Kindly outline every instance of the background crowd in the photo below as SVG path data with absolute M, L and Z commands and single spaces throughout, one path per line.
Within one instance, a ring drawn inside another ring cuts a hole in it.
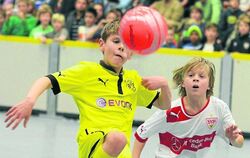
M 187 49 L 191 50 L 218 51 L 236 52 L 245 53 L 250 53 L 250 0 L 121 0 L 44 0 L 0 0 L 0 35 L 23 36 L 40 39 L 45 44 L 47 39 L 52 39 L 59 42 L 66 40 L 72 40 L 96 42 L 100 37 L 100 32 L 106 23 L 117 18 L 121 18 L 127 10 L 137 6 L 149 6 L 159 11 L 165 19 L 168 25 L 168 35 L 166 38 L 166 43 L 161 47 Z

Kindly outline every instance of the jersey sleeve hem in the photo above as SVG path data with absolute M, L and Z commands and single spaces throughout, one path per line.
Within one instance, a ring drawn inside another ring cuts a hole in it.
M 157 92 L 156 96 L 154 98 L 151 103 L 146 107 L 149 109 L 151 109 L 153 105 L 154 102 L 158 99 L 160 92 Z
M 140 137 L 137 133 L 137 131 L 134 135 L 137 140 L 142 143 L 145 143 L 148 139 L 149 138 L 144 139 Z
M 57 80 L 54 76 L 50 74 L 50 75 L 45 76 L 48 77 L 50 79 L 52 86 L 52 90 L 55 95 L 61 92 L 58 81 Z

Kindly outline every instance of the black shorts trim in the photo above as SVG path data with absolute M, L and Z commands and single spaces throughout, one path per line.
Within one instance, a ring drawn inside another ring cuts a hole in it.
M 54 76 L 50 74 L 50 75 L 45 76 L 48 77 L 50 79 L 52 86 L 52 90 L 55 95 L 61 92 L 58 81 L 57 80 Z
M 88 158 L 91 158 L 91 156 L 96 147 L 100 140 L 100 139 L 97 141 L 96 142 L 91 149 L 90 154 L 89 152 Z
M 153 105 L 153 104 L 159 97 L 160 92 L 157 92 L 156 96 L 154 98 L 151 103 L 146 107 L 149 109 L 151 109 Z
M 97 145 L 101 139 L 98 139 L 92 147 L 88 156 L 88 158 L 91 158 L 91 156 L 93 153 Z M 88 131 L 88 129 L 85 129 L 85 131 L 87 135 L 99 132 L 103 134 L 104 137 L 105 135 L 105 133 L 104 132 L 100 130 L 91 132 Z

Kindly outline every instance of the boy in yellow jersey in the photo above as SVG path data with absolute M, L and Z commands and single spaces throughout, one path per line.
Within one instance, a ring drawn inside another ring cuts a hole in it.
M 24 118 L 24 128 L 30 117 L 32 109 L 38 97 L 47 89 L 51 87 L 55 94 L 62 92 L 72 95 L 78 107 L 80 115 L 80 126 L 77 138 L 79 149 L 79 158 L 110 158 L 114 157 L 125 158 L 131 158 L 130 145 L 130 137 L 132 130 L 132 123 L 136 106 L 143 106 L 149 108 L 153 105 L 161 109 L 166 109 L 170 107 L 171 95 L 167 81 L 162 77 L 147 77 L 143 79 L 139 76 L 137 72 L 133 70 L 124 70 L 123 65 L 133 54 L 124 47 L 118 34 L 119 22 L 115 20 L 104 27 L 99 43 L 101 51 L 103 52 L 103 59 L 100 63 L 82 62 L 70 68 L 49 75 L 41 78 L 36 81 L 30 90 L 26 98 L 21 102 L 12 107 L 6 114 L 6 119 L 7 127 L 12 126 L 14 130 Z M 156 89 L 161 89 L 161 93 L 157 92 Z

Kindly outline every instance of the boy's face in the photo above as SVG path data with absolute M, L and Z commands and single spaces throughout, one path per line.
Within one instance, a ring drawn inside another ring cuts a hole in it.
M 63 27 L 63 23 L 61 21 L 55 20 L 56 21 L 52 21 L 54 22 L 52 23 L 55 31 L 60 31 Z
M 240 8 L 239 7 L 239 3 L 238 0 L 230 0 L 230 4 L 231 8 L 236 9 Z
M 201 13 L 197 10 L 192 10 L 191 14 L 190 15 L 191 19 L 193 19 L 197 21 L 201 20 Z
M 107 14 L 106 18 L 107 22 L 111 22 L 115 20 L 117 17 L 117 15 L 115 13 L 111 12 Z
M 42 25 L 49 25 L 49 23 L 51 19 L 51 14 L 49 13 L 43 13 L 41 14 L 39 19 L 40 19 Z
M 212 27 L 211 28 L 207 28 L 205 31 L 206 38 L 209 40 L 216 40 L 218 33 L 217 34 L 217 29 Z
M 7 4 L 5 5 L 4 5 L 3 9 L 4 9 L 6 16 L 11 16 L 13 13 L 13 5 L 11 4 Z
M 119 35 L 115 34 L 116 35 L 110 35 L 105 42 L 101 39 L 99 42 L 101 51 L 103 52 L 104 56 L 103 58 L 105 63 L 111 66 L 118 72 L 120 71 L 126 61 L 131 58 L 132 54 L 132 52 L 125 48 L 124 44 L 122 43 Z
M 84 17 L 85 25 L 88 27 L 90 27 L 95 24 L 96 20 L 96 18 L 92 13 L 88 12 L 86 12 Z
M 94 5 L 94 7 L 95 11 L 96 10 L 98 17 L 101 17 L 103 14 L 103 9 L 102 5 L 98 4 Z
M 246 23 L 241 21 L 239 24 L 239 32 L 241 35 L 245 35 L 249 33 L 250 29 L 249 26 L 250 25 Z
M 28 9 L 28 4 L 24 2 L 19 2 L 18 4 L 18 8 L 19 12 L 26 13 L 27 13 Z
M 191 42 L 194 43 L 198 41 L 200 39 L 198 33 L 195 31 L 193 31 L 190 36 L 191 37 L 189 37 Z
M 184 87 L 186 91 L 187 95 L 192 96 L 206 96 L 207 90 L 209 90 L 209 72 L 208 68 L 206 68 L 199 66 L 201 67 L 194 68 L 190 70 L 191 71 L 185 73 L 184 76 L 182 87 Z
M 86 9 L 87 8 L 87 4 L 86 0 L 77 0 L 75 3 L 75 9 L 78 11 L 82 11 Z
M 166 42 L 169 43 L 173 42 L 174 40 L 174 30 L 168 30 L 168 33 L 166 38 Z

